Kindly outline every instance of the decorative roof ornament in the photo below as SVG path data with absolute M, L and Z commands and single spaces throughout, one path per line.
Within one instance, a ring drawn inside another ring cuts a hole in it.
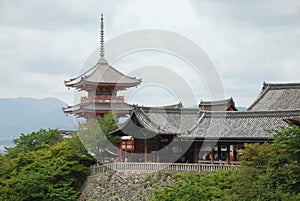
M 105 56 L 104 51 L 104 24 L 103 17 L 103 13 L 101 13 L 101 17 L 100 28 L 100 49 L 99 47 L 100 52 L 100 56 L 99 61 L 103 61 L 107 62 L 106 61 L 104 57 Z
M 88 70 L 82 74 L 65 82 L 65 87 L 74 87 L 80 90 L 90 90 L 95 88 L 93 87 L 105 86 L 109 86 L 114 87 L 115 90 L 124 90 L 127 88 L 136 86 L 141 83 L 141 79 L 139 79 L 125 75 L 112 67 L 105 58 L 104 49 L 104 27 L 103 14 L 101 14 L 100 33 L 100 37 L 99 58 L 96 64 Z

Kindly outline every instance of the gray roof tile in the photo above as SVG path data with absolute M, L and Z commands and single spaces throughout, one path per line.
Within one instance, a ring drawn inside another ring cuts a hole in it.
M 64 112 L 67 113 L 75 113 L 81 111 L 79 110 L 91 111 L 95 111 L 100 110 L 104 111 L 119 110 L 132 110 L 132 106 L 126 103 L 94 103 L 90 102 L 92 103 L 80 104 L 79 104 L 72 106 L 68 106 L 67 108 L 63 108 Z
M 232 98 L 228 98 L 230 99 L 221 100 L 209 101 L 203 101 L 202 99 L 199 105 L 199 107 L 201 110 L 212 111 L 225 111 L 232 107 L 234 111 L 237 111 L 237 108 L 235 107 L 235 103 Z
M 136 122 L 143 127 L 155 133 L 168 134 L 177 134 L 184 138 L 264 138 L 269 138 L 271 134 L 264 129 L 278 129 L 279 127 L 287 125 L 283 120 L 300 116 L 300 110 L 274 111 L 255 111 L 233 112 L 217 112 L 201 111 L 197 109 L 172 109 L 150 108 L 144 109 L 141 107 L 135 107 L 131 116 L 136 118 L 135 122 Z M 128 133 L 130 133 L 130 129 L 126 122 L 117 132 L 118 132 L 126 127 Z
M 254 102 L 248 109 L 248 111 L 262 111 L 267 110 L 271 111 L 271 110 L 275 111 L 276 110 L 291 110 L 300 109 L 300 83 L 296 83 L 276 84 L 270 84 L 264 83 L 263 86 L 262 90 L 260 94 Z
M 216 138 L 268 138 L 272 135 L 266 130 L 277 129 L 283 126 L 288 125 L 282 120 L 289 118 L 300 116 L 300 110 L 289 110 L 287 111 L 267 111 L 245 112 L 204 112 L 204 118 L 187 134 L 183 136 L 193 138 L 207 138 L 205 137 Z
M 106 60 L 99 60 L 96 65 L 81 75 L 68 81 L 65 81 L 65 85 L 68 87 L 74 87 L 78 86 L 82 83 L 99 84 L 103 83 L 108 84 L 116 84 L 120 85 L 127 84 L 134 86 L 138 85 L 141 81 L 141 79 L 137 79 L 134 77 L 127 76 L 117 70 L 108 64 Z

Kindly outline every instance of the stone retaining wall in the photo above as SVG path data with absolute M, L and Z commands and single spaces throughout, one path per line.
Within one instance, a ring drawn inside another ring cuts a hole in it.
M 86 182 L 81 196 L 79 200 L 82 201 L 140 201 L 152 199 L 153 197 L 152 190 L 163 187 L 172 184 L 172 180 L 169 173 L 163 172 L 145 173 L 147 172 L 125 172 L 107 171 L 96 175 L 89 176 Z

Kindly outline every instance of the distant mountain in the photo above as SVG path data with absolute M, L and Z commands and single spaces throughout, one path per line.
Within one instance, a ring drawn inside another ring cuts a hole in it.
M 238 108 L 237 106 L 238 111 L 243 111 L 247 110 L 247 107 L 238 106 Z
M 56 129 L 68 129 L 73 130 L 75 129 L 73 117 L 72 115 L 67 116 L 63 113 L 62 108 L 67 106 L 67 104 L 55 98 L 36 99 L 30 98 L 2 98 L 0 101 L 0 145 L 8 146 L 12 145 L 12 140 L 18 137 L 22 133 L 26 134 L 31 132 L 36 131 L 42 128 L 49 129 L 47 128 Z

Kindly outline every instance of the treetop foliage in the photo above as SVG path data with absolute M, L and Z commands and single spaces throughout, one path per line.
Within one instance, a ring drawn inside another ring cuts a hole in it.
M 11 201 L 16 200 L 20 201 L 45 200 L 55 201 L 66 200 L 70 201 L 77 200 L 80 193 L 80 189 L 88 174 L 88 167 L 93 161 L 92 157 L 88 155 L 76 134 L 71 139 L 64 139 L 56 130 L 48 131 L 42 129 L 27 135 L 22 134 L 19 139 L 14 141 L 16 146 L 8 149 L 8 154 L 0 157 L 0 200 L 7 201 Z
M 115 114 L 112 112 L 109 113 L 104 115 L 103 117 L 99 116 L 98 119 L 89 119 L 86 123 L 86 129 L 79 131 L 78 134 L 83 143 L 86 148 L 99 162 L 104 160 L 105 152 L 106 149 L 114 149 L 116 148 L 113 143 L 120 138 L 114 137 L 109 134 L 112 131 L 117 129 L 118 127 L 118 123 L 117 125 Z

